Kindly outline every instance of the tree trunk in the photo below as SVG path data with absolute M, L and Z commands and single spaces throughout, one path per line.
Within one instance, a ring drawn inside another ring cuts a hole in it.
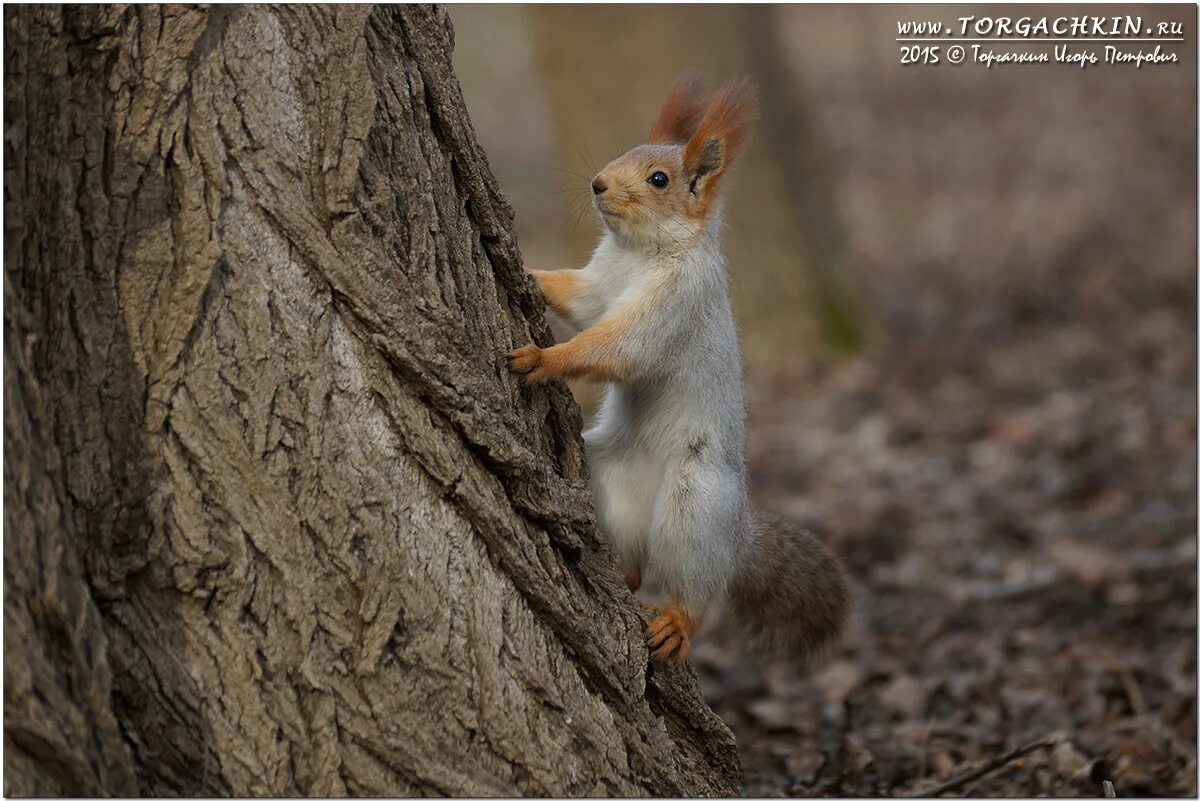
M 7 794 L 731 794 L 740 772 L 732 736 L 701 700 L 691 670 L 648 667 L 643 613 L 621 583 L 594 527 L 575 406 L 563 386 L 526 388 L 504 370 L 502 354 L 527 341 L 548 342 L 541 303 L 522 274 L 509 211 L 477 145 L 449 62 L 453 37 L 444 10 L 427 7 L 5 7 L 5 620 L 5 790 Z

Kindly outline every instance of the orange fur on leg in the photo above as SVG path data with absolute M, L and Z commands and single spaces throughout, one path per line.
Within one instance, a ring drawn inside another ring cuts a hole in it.
M 617 345 L 627 328 L 621 318 L 612 318 L 588 328 L 567 342 L 542 349 L 532 345 L 520 349 L 509 355 L 508 362 L 512 371 L 525 373 L 526 383 L 538 383 L 549 378 L 585 378 L 596 381 L 624 381 L 628 376 L 628 369 L 619 356 Z
M 554 271 L 526 270 L 536 280 L 547 304 L 556 312 L 564 316 L 569 316 L 568 305 L 577 290 L 579 279 L 579 271 L 567 269 Z
M 690 637 L 694 630 L 696 624 L 692 617 L 681 608 L 673 606 L 662 608 L 651 606 L 658 615 L 648 624 L 649 635 L 647 643 L 653 649 L 652 654 L 658 661 L 681 663 L 687 658 L 691 648 Z

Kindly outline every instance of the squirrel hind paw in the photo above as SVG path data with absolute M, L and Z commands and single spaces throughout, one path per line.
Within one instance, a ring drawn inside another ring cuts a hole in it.
M 652 656 L 661 662 L 682 663 L 690 653 L 691 645 L 690 637 L 695 627 L 694 621 L 684 610 L 674 607 L 659 608 L 652 607 L 658 614 L 648 625 L 649 634 L 647 644 L 652 650 Z

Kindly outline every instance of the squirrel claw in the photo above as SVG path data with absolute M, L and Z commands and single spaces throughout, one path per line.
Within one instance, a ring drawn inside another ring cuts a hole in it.
M 678 636 L 671 636 L 657 648 L 653 652 L 653 656 L 663 662 L 670 661 L 671 654 L 678 649 L 681 641 Z
M 690 636 L 694 629 L 695 623 L 688 614 L 681 609 L 674 607 L 661 608 L 651 605 L 651 609 L 658 614 L 648 625 L 649 633 L 647 643 L 653 649 L 652 656 L 662 662 L 683 663 L 690 651 Z
M 671 637 L 657 649 L 653 651 L 653 656 L 660 661 L 680 664 L 684 662 L 690 651 L 690 639 L 676 635 Z

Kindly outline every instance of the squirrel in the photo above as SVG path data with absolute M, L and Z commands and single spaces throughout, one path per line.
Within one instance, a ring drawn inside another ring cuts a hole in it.
M 720 238 L 723 180 L 744 149 L 757 112 L 757 96 L 747 80 L 732 82 L 710 95 L 694 72 L 675 81 L 651 128 L 649 143 L 633 148 L 604 167 L 591 182 L 592 201 L 604 227 L 602 238 L 585 268 L 550 271 L 528 269 L 548 305 L 581 331 L 569 341 L 544 348 L 531 343 L 506 356 L 509 367 L 531 384 L 555 378 L 584 378 L 608 384 L 595 423 L 583 434 L 599 528 L 613 542 L 629 589 L 637 592 L 644 569 L 658 577 L 668 605 L 653 608 L 646 641 L 656 660 L 679 663 L 688 656 L 695 627 L 709 606 L 727 598 L 737 618 L 802 659 L 838 635 L 849 609 L 846 581 L 839 563 L 818 539 L 798 525 L 754 511 L 748 503 L 745 459 L 746 428 L 740 348 L 727 288 Z

